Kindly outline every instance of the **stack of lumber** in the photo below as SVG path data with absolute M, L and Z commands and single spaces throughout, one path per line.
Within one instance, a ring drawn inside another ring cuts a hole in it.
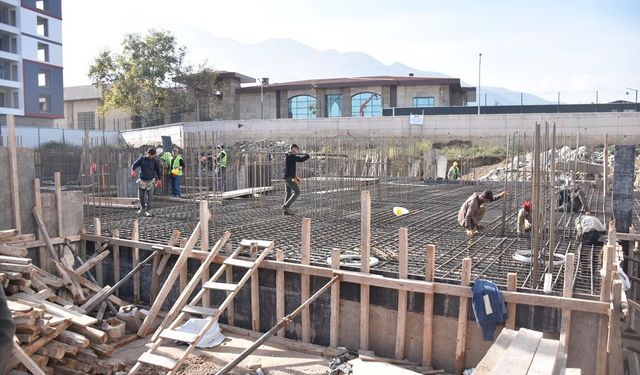
M 4 255 L 0 255 L 0 280 L 8 300 L 8 306 L 16 325 L 15 339 L 32 363 L 25 363 L 24 355 L 18 355 L 19 348 L 14 348 L 9 374 L 35 373 L 26 368 L 34 363 L 46 374 L 112 374 L 124 368 L 123 362 L 111 358 L 115 351 L 115 344 L 107 344 L 108 335 L 98 327 L 106 306 L 95 309 L 97 318 L 87 314 L 92 311 L 85 311 L 82 306 L 101 293 L 102 289 L 65 264 L 63 260 L 52 262 L 59 276 L 47 272 L 32 264 L 30 259 L 26 257 L 26 248 L 2 243 L 7 239 L 16 239 L 15 236 L 6 236 L 7 231 L 0 231 L 0 250 Z M 126 304 L 114 296 L 117 305 Z

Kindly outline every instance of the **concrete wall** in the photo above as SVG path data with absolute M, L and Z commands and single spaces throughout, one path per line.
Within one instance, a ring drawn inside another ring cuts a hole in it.
M 215 132 L 216 136 L 221 142 L 230 143 L 241 140 L 271 138 L 294 139 L 314 136 L 333 137 L 412 137 L 429 139 L 433 142 L 444 142 L 452 140 L 469 140 L 477 144 L 505 144 L 507 136 L 516 132 L 532 134 L 535 122 L 557 124 L 557 134 L 580 135 L 581 144 L 597 145 L 603 143 L 604 134 L 609 134 L 609 144 L 640 143 L 640 113 L 632 112 L 613 112 L 607 113 L 537 114 L 463 115 L 424 116 L 424 125 L 409 125 L 409 116 L 369 118 L 322 118 L 305 120 L 283 119 L 228 121 L 218 121 L 178 124 L 127 131 L 122 133 L 125 140 L 134 146 L 150 143 L 160 143 L 162 135 L 171 135 L 173 142 L 182 145 L 182 139 L 177 136 L 183 132 Z
M 21 225 L 22 233 L 27 234 L 31 234 L 35 233 L 35 226 L 32 211 L 34 204 L 34 189 L 33 182 L 35 178 L 35 172 L 34 153 L 32 149 L 18 148 L 17 155 L 20 207 Z M 7 147 L 0 147 L 0 165 L 4 166 L 3 171 L 3 178 L 0 178 L 0 207 L 2 207 L 2 215 L 0 215 L 0 230 L 5 229 L 12 229 L 16 227 L 13 224 L 13 212 L 11 196 L 11 186 L 9 166 L 9 153 Z
M 434 106 L 450 106 L 449 93 L 449 85 L 439 85 L 437 86 L 398 86 L 397 91 L 397 107 L 412 107 L 413 97 L 434 97 Z

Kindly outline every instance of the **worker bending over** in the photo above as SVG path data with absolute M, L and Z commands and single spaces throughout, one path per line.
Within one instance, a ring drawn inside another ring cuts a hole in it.
M 529 232 L 532 226 L 531 205 L 531 201 L 527 199 L 523 203 L 521 208 L 519 209 L 517 217 L 517 232 L 518 236 L 522 236 L 525 232 Z
M 290 151 L 285 154 L 284 157 L 283 178 L 285 183 L 286 194 L 285 201 L 282 207 L 284 215 L 293 215 L 293 213 L 290 209 L 290 207 L 300 194 L 299 184 L 300 180 L 296 173 L 296 163 L 306 161 L 311 157 L 307 154 L 299 154 L 300 148 L 295 144 L 291 144 Z
M 486 203 L 492 202 L 500 199 L 506 196 L 506 192 L 502 192 L 494 196 L 491 190 L 487 190 L 481 193 L 477 192 L 472 194 L 463 204 L 460 209 L 458 215 L 458 223 L 467 230 L 467 235 L 470 237 L 476 234 L 478 230 L 482 228 L 479 224 L 486 211 Z
M 606 228 L 598 219 L 589 212 L 587 212 L 575 219 L 576 235 L 576 239 L 584 244 L 589 245 L 603 244 L 605 241 Z

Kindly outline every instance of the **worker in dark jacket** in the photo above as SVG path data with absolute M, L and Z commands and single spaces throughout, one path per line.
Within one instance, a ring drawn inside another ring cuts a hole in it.
M 5 373 L 7 364 L 12 357 L 13 341 L 16 328 L 10 311 L 7 304 L 7 299 L 5 295 L 3 286 L 0 284 L 0 375 Z
M 479 223 L 486 211 L 486 203 L 493 202 L 506 196 L 506 192 L 502 192 L 494 196 L 491 190 L 487 190 L 481 193 L 474 193 L 464 202 L 459 211 L 458 216 L 458 223 L 465 228 L 469 237 L 475 235 L 480 228 Z
M 156 160 L 156 148 L 148 148 L 146 155 L 140 157 L 131 165 L 131 175 L 134 179 L 136 176 L 136 169 L 140 167 L 140 173 L 139 178 L 136 182 L 138 186 L 139 192 L 140 210 L 138 211 L 138 215 L 143 214 L 146 216 L 153 216 L 149 211 L 150 207 L 151 199 L 154 187 L 162 188 L 162 174 L 159 163 Z
M 296 163 L 306 161 L 311 157 L 307 154 L 300 154 L 298 145 L 292 144 L 290 147 L 290 151 L 285 154 L 284 157 L 283 178 L 285 183 L 286 193 L 285 201 L 282 207 L 284 215 L 292 215 L 293 213 L 290 209 L 290 207 L 300 194 L 299 184 L 300 180 L 296 173 Z

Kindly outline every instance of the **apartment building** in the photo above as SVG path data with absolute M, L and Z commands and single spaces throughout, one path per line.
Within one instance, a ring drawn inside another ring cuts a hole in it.
M 11 114 L 15 115 L 17 125 L 52 126 L 54 119 L 64 118 L 63 95 L 62 28 L 61 7 L 61 0 L 0 0 L 0 116 Z

